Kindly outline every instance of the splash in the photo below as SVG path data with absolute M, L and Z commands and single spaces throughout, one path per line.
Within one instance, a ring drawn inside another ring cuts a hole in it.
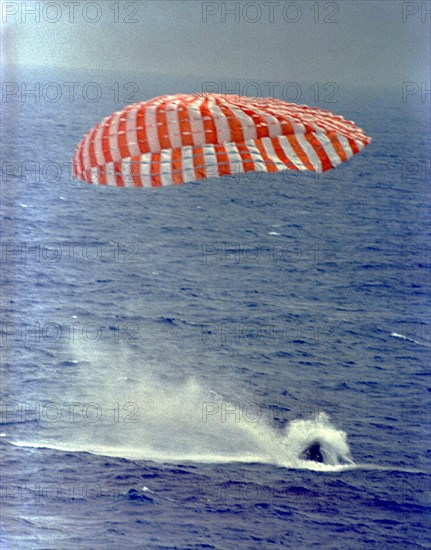
M 307 460 L 304 456 L 304 451 L 310 448 L 310 446 L 317 443 L 319 445 L 322 458 L 322 463 L 314 462 L 310 467 L 313 469 L 325 469 L 326 466 L 338 467 L 339 466 L 350 466 L 354 464 L 347 440 L 347 434 L 343 431 L 338 429 L 331 423 L 330 418 L 325 412 L 321 412 L 317 419 L 307 420 L 294 420 L 287 427 L 287 432 L 284 441 L 292 462 L 301 463 Z
M 62 397 L 64 408 L 60 421 L 44 426 L 42 417 L 43 438 L 34 433 L 34 440 L 14 442 L 21 446 L 44 447 L 66 451 L 91 453 L 134 460 L 147 460 L 170 463 L 197 462 L 215 463 L 248 462 L 267 463 L 290 468 L 304 468 L 324 471 L 339 470 L 353 465 L 346 434 L 332 424 L 328 415 L 322 412 L 316 419 L 294 420 L 282 428 L 275 426 L 269 410 L 250 402 L 227 401 L 193 377 L 182 381 L 173 375 L 160 374 L 151 369 L 137 368 L 136 362 L 125 356 L 116 356 L 114 366 L 112 356 L 86 349 L 75 352 L 77 383 L 70 385 L 67 394 Z M 312 441 L 318 441 L 322 450 L 323 464 L 306 460 L 303 454 Z

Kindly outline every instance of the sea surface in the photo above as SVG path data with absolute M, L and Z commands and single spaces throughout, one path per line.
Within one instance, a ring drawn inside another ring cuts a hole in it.
M 321 174 L 240 175 L 163 189 L 143 190 L 104 188 L 73 180 L 70 163 L 76 144 L 95 123 L 129 103 L 168 93 L 202 91 L 203 82 L 214 82 L 214 78 L 30 70 L 22 68 L 3 72 L 3 80 L 12 84 L 2 101 L 1 370 L 1 549 L 242 549 L 409 549 L 430 547 L 430 269 L 429 105 L 419 95 L 402 98 L 401 86 L 393 89 L 338 89 L 335 96 L 303 84 L 298 102 L 326 108 L 356 122 L 374 140 L 364 151 L 334 171 Z M 313 440 L 322 444 L 326 464 L 305 461 L 302 453 Z

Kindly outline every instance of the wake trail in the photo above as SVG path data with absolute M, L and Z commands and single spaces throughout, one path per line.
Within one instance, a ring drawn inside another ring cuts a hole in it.
M 113 355 L 103 350 L 88 347 L 73 349 L 73 359 L 76 363 L 76 383 L 69 384 L 61 396 L 65 410 L 58 410 L 58 401 L 55 410 L 57 421 L 33 424 L 31 437 L 10 442 L 17 446 L 50 449 L 69 452 L 83 452 L 138 461 L 153 461 L 163 463 L 263 463 L 289 468 L 297 468 L 331 472 L 358 468 L 351 456 L 346 433 L 334 425 L 323 411 L 315 419 L 295 419 L 280 428 L 270 421 L 269 411 L 252 403 L 229 402 L 193 378 L 180 382 L 161 374 L 150 373 L 129 356 Z M 318 443 L 322 461 L 307 460 L 306 450 Z

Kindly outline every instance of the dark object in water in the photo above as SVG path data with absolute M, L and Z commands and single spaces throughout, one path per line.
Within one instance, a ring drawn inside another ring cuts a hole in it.
M 308 447 L 303 451 L 302 456 L 304 459 L 314 461 L 320 463 L 324 463 L 324 459 L 321 451 L 321 447 L 319 441 L 315 441 Z
M 145 502 L 154 503 L 154 500 L 150 497 L 143 494 L 135 489 L 130 489 L 127 494 L 127 498 L 130 500 L 137 500 Z

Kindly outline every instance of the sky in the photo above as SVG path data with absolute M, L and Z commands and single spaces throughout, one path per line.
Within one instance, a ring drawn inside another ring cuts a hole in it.
M 248 79 L 260 81 L 341 82 L 348 85 L 399 86 L 405 81 L 422 83 L 430 89 L 429 73 L 431 1 L 369 0 L 307 1 L 262 0 L 258 1 L 166 1 L 128 0 L 68 1 L 15 1 L 1 0 L 2 63 L 23 65 L 112 71 L 149 72 Z

